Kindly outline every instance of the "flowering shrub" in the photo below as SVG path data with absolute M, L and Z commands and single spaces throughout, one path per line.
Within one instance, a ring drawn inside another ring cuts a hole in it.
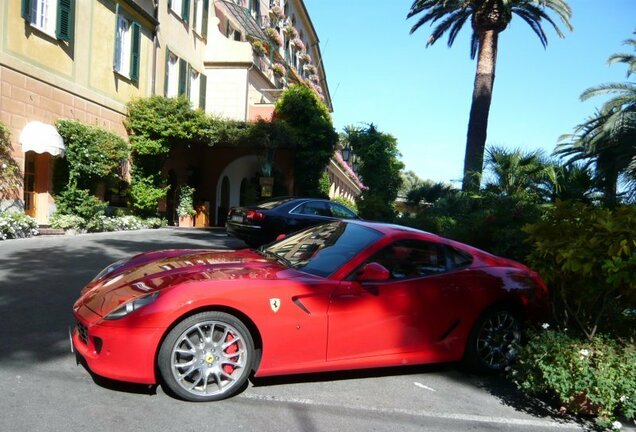
M 39 234 L 37 221 L 29 216 L 22 213 L 8 212 L 0 213 L 0 240 L 19 238 L 25 238 L 37 235 Z
M 597 335 L 592 341 L 572 338 L 566 332 L 547 329 L 545 326 L 544 330 L 530 334 L 528 343 L 521 349 L 517 363 L 510 372 L 513 380 L 520 389 L 532 395 L 554 397 L 558 400 L 562 411 L 595 416 L 600 427 L 620 428 L 615 421 L 616 416 L 622 416 L 628 419 L 634 419 L 636 412 L 636 346 L 632 344 L 623 345 L 612 339 Z
M 300 38 L 296 37 L 297 38 L 292 39 L 291 44 L 299 51 L 303 51 L 305 50 L 305 46 L 303 42 Z
M 284 76 L 286 72 L 286 70 L 285 66 L 279 63 L 275 63 L 272 67 L 272 72 L 276 75 L 280 77 L 280 76 Z
M 131 215 L 108 217 L 103 215 L 99 215 L 87 221 L 79 216 L 71 215 L 65 215 L 57 213 L 51 217 L 51 226 L 55 228 L 82 233 L 87 232 L 104 232 L 134 230 L 152 228 L 159 228 L 167 225 L 167 220 L 155 217 L 145 219 L 140 217 Z
M 271 8 L 269 12 L 272 18 L 279 20 L 284 19 L 285 17 L 283 8 L 277 5 Z
M 283 41 L 281 36 L 277 30 L 271 27 L 269 27 L 264 29 L 265 34 L 272 43 L 279 47 L 283 45 Z
M 254 52 L 257 56 L 263 56 L 267 51 L 264 43 L 258 40 L 256 40 L 251 42 L 252 47 Z
M 295 38 L 298 36 L 298 32 L 295 27 L 294 28 L 291 24 L 287 24 L 283 29 L 284 34 L 290 38 Z

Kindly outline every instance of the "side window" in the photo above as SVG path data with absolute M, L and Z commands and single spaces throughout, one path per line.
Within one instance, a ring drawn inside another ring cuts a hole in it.
M 130 79 L 135 82 L 139 80 L 140 53 L 140 27 L 138 23 L 130 20 L 119 11 L 119 6 L 117 3 L 116 12 L 116 22 L 115 45 L 114 59 L 113 68 L 117 73 Z
M 292 213 L 300 214 L 318 216 L 332 216 L 327 206 L 327 202 L 317 201 L 309 201 L 296 209 Z
M 353 218 L 357 218 L 357 216 L 354 212 L 343 206 L 339 204 L 335 203 L 329 203 L 332 215 L 335 217 L 342 218 L 346 218 L 350 219 Z
M 473 260 L 472 256 L 466 252 L 455 249 L 451 247 L 447 247 L 447 252 L 450 258 L 451 264 L 454 268 L 464 267 L 471 264 Z
M 443 273 L 448 270 L 445 257 L 444 250 L 440 245 L 430 242 L 405 240 L 396 242 L 382 250 L 370 260 L 380 263 L 389 270 L 393 279 L 410 279 Z

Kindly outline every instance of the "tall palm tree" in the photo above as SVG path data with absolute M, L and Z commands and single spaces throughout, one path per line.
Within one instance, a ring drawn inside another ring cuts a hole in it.
M 564 36 L 556 22 L 548 15 L 548 11 L 554 12 L 568 29 L 572 29 L 570 22 L 571 10 L 566 0 L 415 0 L 406 18 L 422 14 L 418 21 L 411 28 L 411 34 L 427 23 L 436 24 L 427 42 L 427 46 L 433 45 L 442 35 L 448 32 L 448 45 L 452 46 L 459 32 L 469 18 L 473 29 L 471 44 L 471 59 L 478 58 L 468 128 L 465 154 L 462 189 L 466 191 L 479 191 L 487 132 L 488 116 L 491 102 L 497 56 L 498 34 L 505 30 L 511 21 L 514 13 L 526 22 L 538 37 L 543 46 L 547 46 L 547 37 L 542 26 L 543 21 L 548 22 L 555 30 L 559 38 Z
M 617 184 L 621 176 L 625 177 L 628 191 L 632 196 L 636 194 L 636 83 L 628 81 L 623 83 L 609 83 L 590 88 L 581 94 L 582 101 L 597 96 L 610 96 L 595 115 L 576 127 L 574 134 L 565 135 L 560 138 L 561 143 L 557 148 L 556 153 L 569 158 L 568 162 L 586 161 L 588 165 L 595 164 L 595 177 L 604 194 L 606 204 L 613 205 L 617 199 Z M 609 64 L 624 63 L 627 67 L 627 79 L 636 71 L 636 56 L 632 54 L 614 54 L 609 59 Z M 630 39 L 624 42 L 636 49 L 636 40 Z

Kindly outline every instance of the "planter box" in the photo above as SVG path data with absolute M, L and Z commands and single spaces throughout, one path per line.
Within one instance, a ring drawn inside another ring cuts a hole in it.
M 194 227 L 194 219 L 193 217 L 188 215 L 189 216 L 179 216 L 178 226 L 181 227 Z

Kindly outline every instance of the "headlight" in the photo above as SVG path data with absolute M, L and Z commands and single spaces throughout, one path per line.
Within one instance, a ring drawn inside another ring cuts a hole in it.
M 150 294 L 137 298 L 122 305 L 110 313 L 105 316 L 105 320 L 115 320 L 120 319 L 126 316 L 136 310 L 154 302 L 157 298 L 160 292 L 155 292 Z
M 123 259 L 111 264 L 107 267 L 102 270 L 98 275 L 93 278 L 93 282 L 113 272 L 124 265 L 131 260 L 127 258 Z

